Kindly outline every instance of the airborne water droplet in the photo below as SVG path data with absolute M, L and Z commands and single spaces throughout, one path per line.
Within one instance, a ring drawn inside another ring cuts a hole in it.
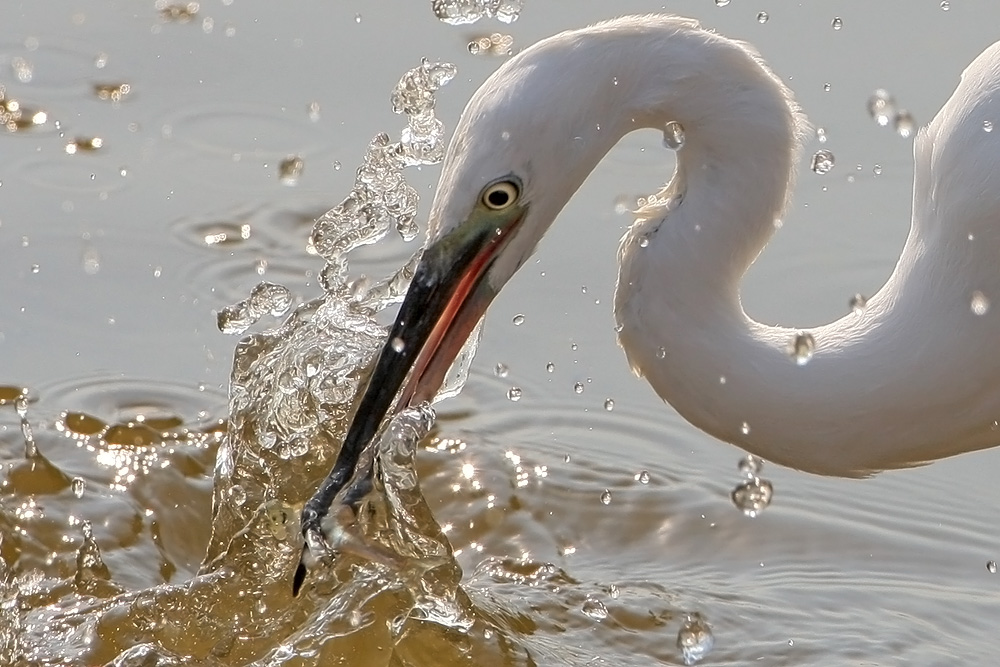
M 883 89 L 877 89 L 869 99 L 867 105 L 868 111 L 872 118 L 881 126 L 887 126 L 892 119 L 896 116 L 896 108 L 895 101 L 892 95 Z
M 793 358 L 797 365 L 802 366 L 806 365 L 812 358 L 815 350 L 815 339 L 810 333 L 802 332 L 798 332 L 789 343 L 787 350 L 789 355 Z
M 987 571 L 992 574 L 995 574 L 997 571 L 997 564 L 994 560 L 989 560 L 986 565 Z
M 644 485 L 648 484 L 650 481 L 650 473 L 646 470 L 642 470 L 634 476 L 635 480 Z
M 861 315 L 865 310 L 867 306 L 867 297 L 857 292 L 849 301 L 849 306 L 852 312 L 856 315 Z
M 769 17 L 768 13 L 764 11 L 760 11 L 757 15 L 757 19 L 758 23 L 763 24 L 768 21 Z
M 404 351 L 405 347 L 405 342 L 402 338 L 397 336 L 392 339 L 391 343 L 391 347 L 396 353 L 400 353 Z
M 911 113 L 905 110 L 900 110 L 896 115 L 894 119 L 894 126 L 898 135 L 904 138 L 908 138 L 912 136 L 916 130 L 917 124 Z
M 509 373 L 509 369 L 505 363 L 499 362 L 495 365 L 494 372 L 495 376 L 499 378 L 503 378 L 507 377 Z
M 609 489 L 605 489 L 600 497 L 600 502 L 604 505 L 610 505 L 612 498 L 611 493 Z
M 615 403 L 613 399 L 609 398 L 607 398 L 604 403 L 604 407 L 606 411 L 612 411 L 614 408 Z
M 685 665 L 692 665 L 701 661 L 714 648 L 714 638 L 709 625 L 700 613 L 694 612 L 686 615 L 685 620 L 677 635 L 677 647 L 682 651 L 682 659 Z
M 744 435 L 749 435 L 751 431 L 750 425 L 746 422 L 744 421 L 741 425 L 741 433 Z
M 993 128 L 993 124 L 992 121 L 988 120 L 984 120 L 983 123 L 983 130 L 988 133 L 992 132 Z
M 763 466 L 763 461 L 758 457 L 751 454 L 748 454 L 740 460 L 738 466 L 740 472 L 746 479 L 751 480 L 758 476 Z
M 522 388 L 514 386 L 507 390 L 507 397 L 510 401 L 515 402 L 519 401 L 522 395 Z
M 555 366 L 553 362 L 548 362 L 545 367 L 547 372 L 550 373 L 554 372 Z
M 683 126 L 676 121 L 671 121 L 665 124 L 663 132 L 663 143 L 666 148 L 676 151 L 683 147 L 685 140 L 685 132 Z
M 580 382 L 576 382 L 574 385 L 574 392 L 578 394 L 582 394 L 584 390 L 584 385 Z
M 972 312 L 976 315 L 981 316 L 986 314 L 990 307 L 989 299 L 979 290 L 973 292 L 970 305 Z
M 525 318 L 523 314 L 516 314 L 512 319 L 512 323 L 516 326 L 520 326 L 524 322 Z
M 740 484 L 732 491 L 731 498 L 734 505 L 748 517 L 754 518 L 770 505 L 773 495 L 773 487 L 770 481 L 755 477 Z
M 74 477 L 72 480 L 71 486 L 73 494 L 78 498 L 82 498 L 84 494 L 86 487 L 86 480 L 80 477 Z
M 811 170 L 815 173 L 821 175 L 829 173 L 833 168 L 835 164 L 835 156 L 831 151 L 823 149 L 816 152 L 813 156 L 811 162 Z
M 843 22 L 840 17 L 836 17 L 832 20 L 831 25 L 834 30 L 841 30 L 843 26 Z

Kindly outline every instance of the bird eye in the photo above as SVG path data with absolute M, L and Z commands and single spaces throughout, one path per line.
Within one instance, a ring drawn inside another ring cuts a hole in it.
M 518 184 L 510 180 L 502 180 L 489 185 L 483 192 L 481 198 L 483 205 L 492 210 L 502 210 L 510 206 L 517 201 L 519 194 L 519 188 Z

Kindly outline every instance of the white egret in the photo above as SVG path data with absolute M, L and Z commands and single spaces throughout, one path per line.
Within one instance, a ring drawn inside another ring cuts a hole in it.
M 361 402 L 334 470 L 302 512 L 306 542 L 323 544 L 320 522 L 390 409 L 432 398 L 457 352 L 498 291 L 530 255 L 547 228 L 593 168 L 619 139 L 636 128 L 661 128 L 678 148 L 674 176 L 621 240 L 615 310 L 621 346 L 633 370 L 694 426 L 768 460 L 821 475 L 857 476 L 993 446 L 1000 441 L 1000 269 L 1000 133 L 987 130 L 1000 122 L 1000 43 L 991 46 L 966 69 L 952 98 L 914 140 L 915 176 L 911 231 L 894 272 L 861 312 L 806 331 L 816 343 L 808 363 L 798 364 L 788 350 L 800 330 L 762 324 L 746 316 L 739 299 L 740 279 L 768 241 L 787 204 L 806 122 L 791 94 L 750 45 L 704 30 L 694 21 L 668 16 L 624 17 L 545 39 L 507 61 L 480 87 L 464 111 L 447 154 L 431 212 L 427 248 Z

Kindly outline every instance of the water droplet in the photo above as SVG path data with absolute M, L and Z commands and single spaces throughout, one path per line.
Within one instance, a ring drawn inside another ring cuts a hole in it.
M 882 174 L 882 169 L 881 165 L 877 164 L 876 163 L 873 167 L 873 174 L 877 176 Z
M 945 11 L 949 11 L 950 7 L 950 1 L 948 0 L 941 0 L 940 5 L 941 10 Z
M 817 127 L 816 132 L 816 138 L 819 143 L 826 143 L 828 139 L 827 133 L 824 127 Z
M 992 132 L 993 128 L 993 122 L 989 120 L 984 120 L 983 123 L 983 130 L 988 133 Z
M 279 180 L 283 185 L 292 186 L 297 184 L 304 169 L 304 160 L 298 156 L 288 156 L 279 163 Z
M 583 613 L 594 620 L 601 621 L 608 617 L 608 611 L 604 603 L 599 600 L 589 597 L 584 602 L 582 608 Z
M 716 6 L 720 7 L 724 7 L 728 5 L 728 3 L 729 5 L 731 0 L 715 0 L 715 2 Z
M 826 92 L 830 92 L 830 91 L 832 87 L 830 83 L 824 83 L 823 86 L 823 91 Z
M 787 347 L 787 352 L 795 361 L 797 365 L 802 366 L 806 365 L 812 358 L 815 350 L 815 339 L 810 333 L 804 332 L 800 332 L 792 338 Z
M 995 574 L 997 571 L 997 564 L 994 560 L 989 560 L 986 565 L 987 571 L 992 574 Z
M 574 343 L 571 344 L 571 350 L 575 351 L 578 350 L 578 344 L 574 342 Z
M 895 115 L 894 122 L 894 126 L 897 133 L 900 137 L 909 138 L 915 133 L 917 126 L 916 122 L 911 113 L 905 110 L 901 110 Z
M 688 613 L 678 633 L 677 640 L 677 647 L 682 651 L 682 659 L 685 665 L 692 665 L 697 663 L 707 656 L 714 646 L 714 638 L 709 625 L 698 612 Z
M 404 351 L 405 347 L 405 342 L 402 338 L 397 336 L 391 340 L 391 347 L 396 353 L 400 353 Z
M 664 347 L 660 346 L 657 351 L 656 356 L 659 359 L 665 359 L 666 355 L 666 351 Z
M 678 150 L 683 147 L 685 140 L 685 132 L 683 126 L 679 123 L 675 121 L 670 121 L 664 126 L 663 135 L 663 143 L 665 147 L 671 150 Z
M 37 264 L 32 264 L 30 268 L 31 273 L 34 274 L 38 274 L 40 271 L 40 266 Z
M 553 362 L 548 362 L 545 367 L 546 371 L 550 373 L 554 372 L 555 366 Z
M 620 595 L 620 591 L 618 585 L 613 583 L 609 587 L 609 594 L 612 599 L 619 599 Z
M 610 505 L 612 498 L 611 493 L 609 489 L 605 489 L 600 497 L 600 502 L 604 505 Z
M 517 314 L 512 318 L 512 322 L 515 326 L 519 326 L 524 323 L 525 318 L 523 314 Z
M 887 126 L 896 114 L 896 105 L 893 96 L 883 89 L 877 89 L 869 99 L 867 105 L 868 111 L 871 117 L 881 126 Z
M 836 17 L 832 20 L 831 25 L 834 30 L 841 30 L 843 26 L 843 22 L 840 17 Z
M 740 460 L 738 464 L 738 468 L 743 477 L 749 480 L 756 478 L 759 474 L 763 466 L 763 460 L 756 456 L 751 454 L 748 454 Z
M 835 157 L 831 151 L 823 149 L 816 152 L 813 156 L 811 162 L 811 169 L 815 174 L 823 175 L 829 173 L 833 168 L 835 164 Z
M 856 315 L 861 315 L 865 310 L 867 306 L 867 297 L 857 292 L 849 301 L 849 306 L 852 312 Z
M 642 470 L 635 475 L 634 479 L 641 484 L 645 485 L 649 483 L 651 478 L 650 473 L 646 470 Z
M 522 396 L 522 388 L 514 386 L 507 390 L 507 397 L 510 401 L 515 402 L 519 401 Z
M 770 481 L 755 477 L 738 485 L 732 492 L 731 496 L 733 504 L 748 517 L 754 518 L 770 505 L 773 495 L 773 487 Z
M 584 385 L 580 382 L 576 382 L 573 388 L 575 393 L 578 394 L 582 394 L 584 390 Z
M 78 498 L 82 498 L 84 494 L 86 487 L 86 480 L 80 477 L 74 477 L 72 480 L 71 486 L 73 494 Z
M 743 435 L 749 435 L 751 431 L 750 425 L 746 421 L 742 422 L 740 430 Z
M 764 11 L 760 11 L 757 15 L 757 19 L 758 23 L 763 24 L 768 21 L 769 17 L 768 13 Z
M 507 377 L 509 373 L 509 369 L 507 365 L 499 361 L 494 368 L 494 375 L 499 378 L 503 378 Z
M 990 305 L 989 299 L 980 291 L 973 292 L 970 305 L 973 313 L 980 316 L 984 315 L 988 312 Z
M 612 411 L 614 408 L 615 403 L 613 399 L 609 398 L 607 398 L 604 403 L 604 407 L 606 411 Z
M 639 241 L 639 246 L 642 248 L 646 248 L 649 244 L 649 240 L 647 236 L 642 236 Z

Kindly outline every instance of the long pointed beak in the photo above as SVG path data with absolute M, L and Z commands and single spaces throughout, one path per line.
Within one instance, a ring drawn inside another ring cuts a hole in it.
M 485 279 L 489 268 L 506 246 L 523 219 L 526 208 L 514 207 L 502 216 L 486 217 L 476 214 L 428 247 L 419 263 L 385 345 L 380 353 L 332 471 L 302 510 L 302 529 L 308 540 L 311 531 L 315 531 L 339 492 L 347 485 L 366 446 L 373 440 L 395 404 L 393 411 L 431 399 L 440 387 L 452 362 L 499 289 Z

